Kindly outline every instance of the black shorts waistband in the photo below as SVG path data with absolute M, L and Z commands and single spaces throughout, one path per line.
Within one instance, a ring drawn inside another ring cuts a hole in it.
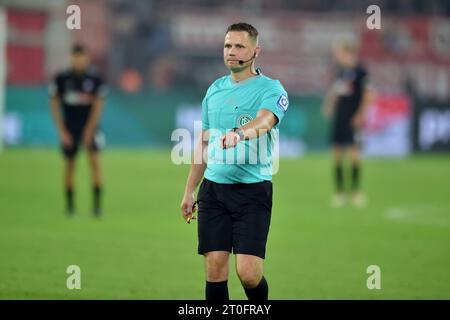
M 224 183 L 218 183 L 210 180 L 206 178 L 204 178 L 204 182 L 207 183 L 218 185 L 218 186 L 226 188 L 239 188 L 237 189 L 246 188 L 251 188 L 257 186 L 265 185 L 268 184 L 272 184 L 272 181 L 268 180 L 264 180 L 260 182 L 250 183 L 232 183 L 228 184 Z

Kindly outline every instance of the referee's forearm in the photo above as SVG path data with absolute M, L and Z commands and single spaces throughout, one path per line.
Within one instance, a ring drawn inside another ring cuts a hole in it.
M 191 193 L 195 191 L 198 185 L 202 179 L 206 168 L 206 162 L 203 155 L 207 155 L 208 149 L 208 143 L 204 141 L 200 140 L 199 141 L 195 148 L 191 166 L 189 174 L 186 185 L 185 192 L 187 193 Z
M 185 192 L 186 193 L 190 193 L 194 192 L 199 184 L 203 177 L 204 172 L 206 168 L 206 164 L 202 163 L 203 164 L 197 164 L 193 163 L 190 170 L 186 185 Z
M 278 120 L 272 112 L 263 110 L 258 115 L 256 118 L 245 125 L 239 128 L 243 133 L 244 139 L 247 140 L 257 138 L 262 135 L 266 133 L 273 128 L 276 124 Z

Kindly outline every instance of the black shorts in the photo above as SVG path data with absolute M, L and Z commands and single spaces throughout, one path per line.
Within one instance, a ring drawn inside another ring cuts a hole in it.
M 66 158 L 74 158 L 78 152 L 79 148 L 79 146 L 82 142 L 82 136 L 84 127 L 80 127 L 82 128 L 69 128 L 68 131 L 72 138 L 73 143 L 72 146 L 68 147 L 61 145 L 61 147 L 62 151 Z M 99 146 L 96 140 L 96 136 L 100 133 L 97 131 L 93 138 L 90 146 L 90 150 L 93 151 L 97 151 L 99 150 Z
M 343 145 L 341 146 L 360 144 L 360 135 L 359 131 L 354 129 L 351 125 L 350 121 L 343 123 L 342 121 L 338 122 L 335 122 L 332 128 L 331 133 L 331 141 L 332 145 Z
M 200 187 L 198 195 L 198 253 L 202 254 L 212 251 L 226 251 L 241 254 L 255 255 L 264 259 L 271 217 L 272 201 L 272 181 L 248 184 L 220 184 L 204 179 Z

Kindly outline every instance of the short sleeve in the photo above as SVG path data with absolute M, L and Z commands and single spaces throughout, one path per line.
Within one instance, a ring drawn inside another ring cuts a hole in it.
M 101 77 L 98 77 L 96 80 L 97 85 L 96 85 L 94 94 L 95 93 L 99 98 L 105 98 L 107 94 L 108 90 L 106 85 L 103 81 Z
M 364 89 L 368 88 L 370 85 L 369 80 L 369 76 L 367 72 L 364 68 L 361 68 L 360 72 L 359 73 L 359 80 L 361 84 L 361 88 Z
M 205 130 L 209 130 L 209 124 L 208 113 L 207 96 L 205 96 L 202 102 L 202 109 L 201 113 L 202 117 L 202 129 Z
M 288 109 L 289 105 L 289 102 L 287 93 L 282 86 L 277 80 L 276 84 L 268 88 L 264 93 L 261 102 L 260 109 L 266 109 L 270 111 L 275 114 L 278 119 L 278 123 L 280 123 Z

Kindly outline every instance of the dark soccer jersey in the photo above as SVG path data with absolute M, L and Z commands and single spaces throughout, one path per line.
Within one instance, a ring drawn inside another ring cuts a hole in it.
M 367 73 L 365 69 L 359 65 L 354 68 L 345 68 L 338 71 L 335 83 L 334 84 L 334 91 L 337 96 L 335 111 L 335 122 L 341 122 L 350 123 L 351 118 L 355 114 L 361 103 L 363 93 L 367 83 Z
M 89 70 L 83 73 L 77 73 L 71 70 L 67 70 L 57 75 L 50 86 L 50 96 L 56 96 L 60 99 L 62 108 L 65 125 L 70 129 L 79 128 L 85 125 L 91 111 L 93 103 L 98 96 L 103 97 L 105 94 L 105 87 L 101 79 L 96 73 L 91 70 Z

